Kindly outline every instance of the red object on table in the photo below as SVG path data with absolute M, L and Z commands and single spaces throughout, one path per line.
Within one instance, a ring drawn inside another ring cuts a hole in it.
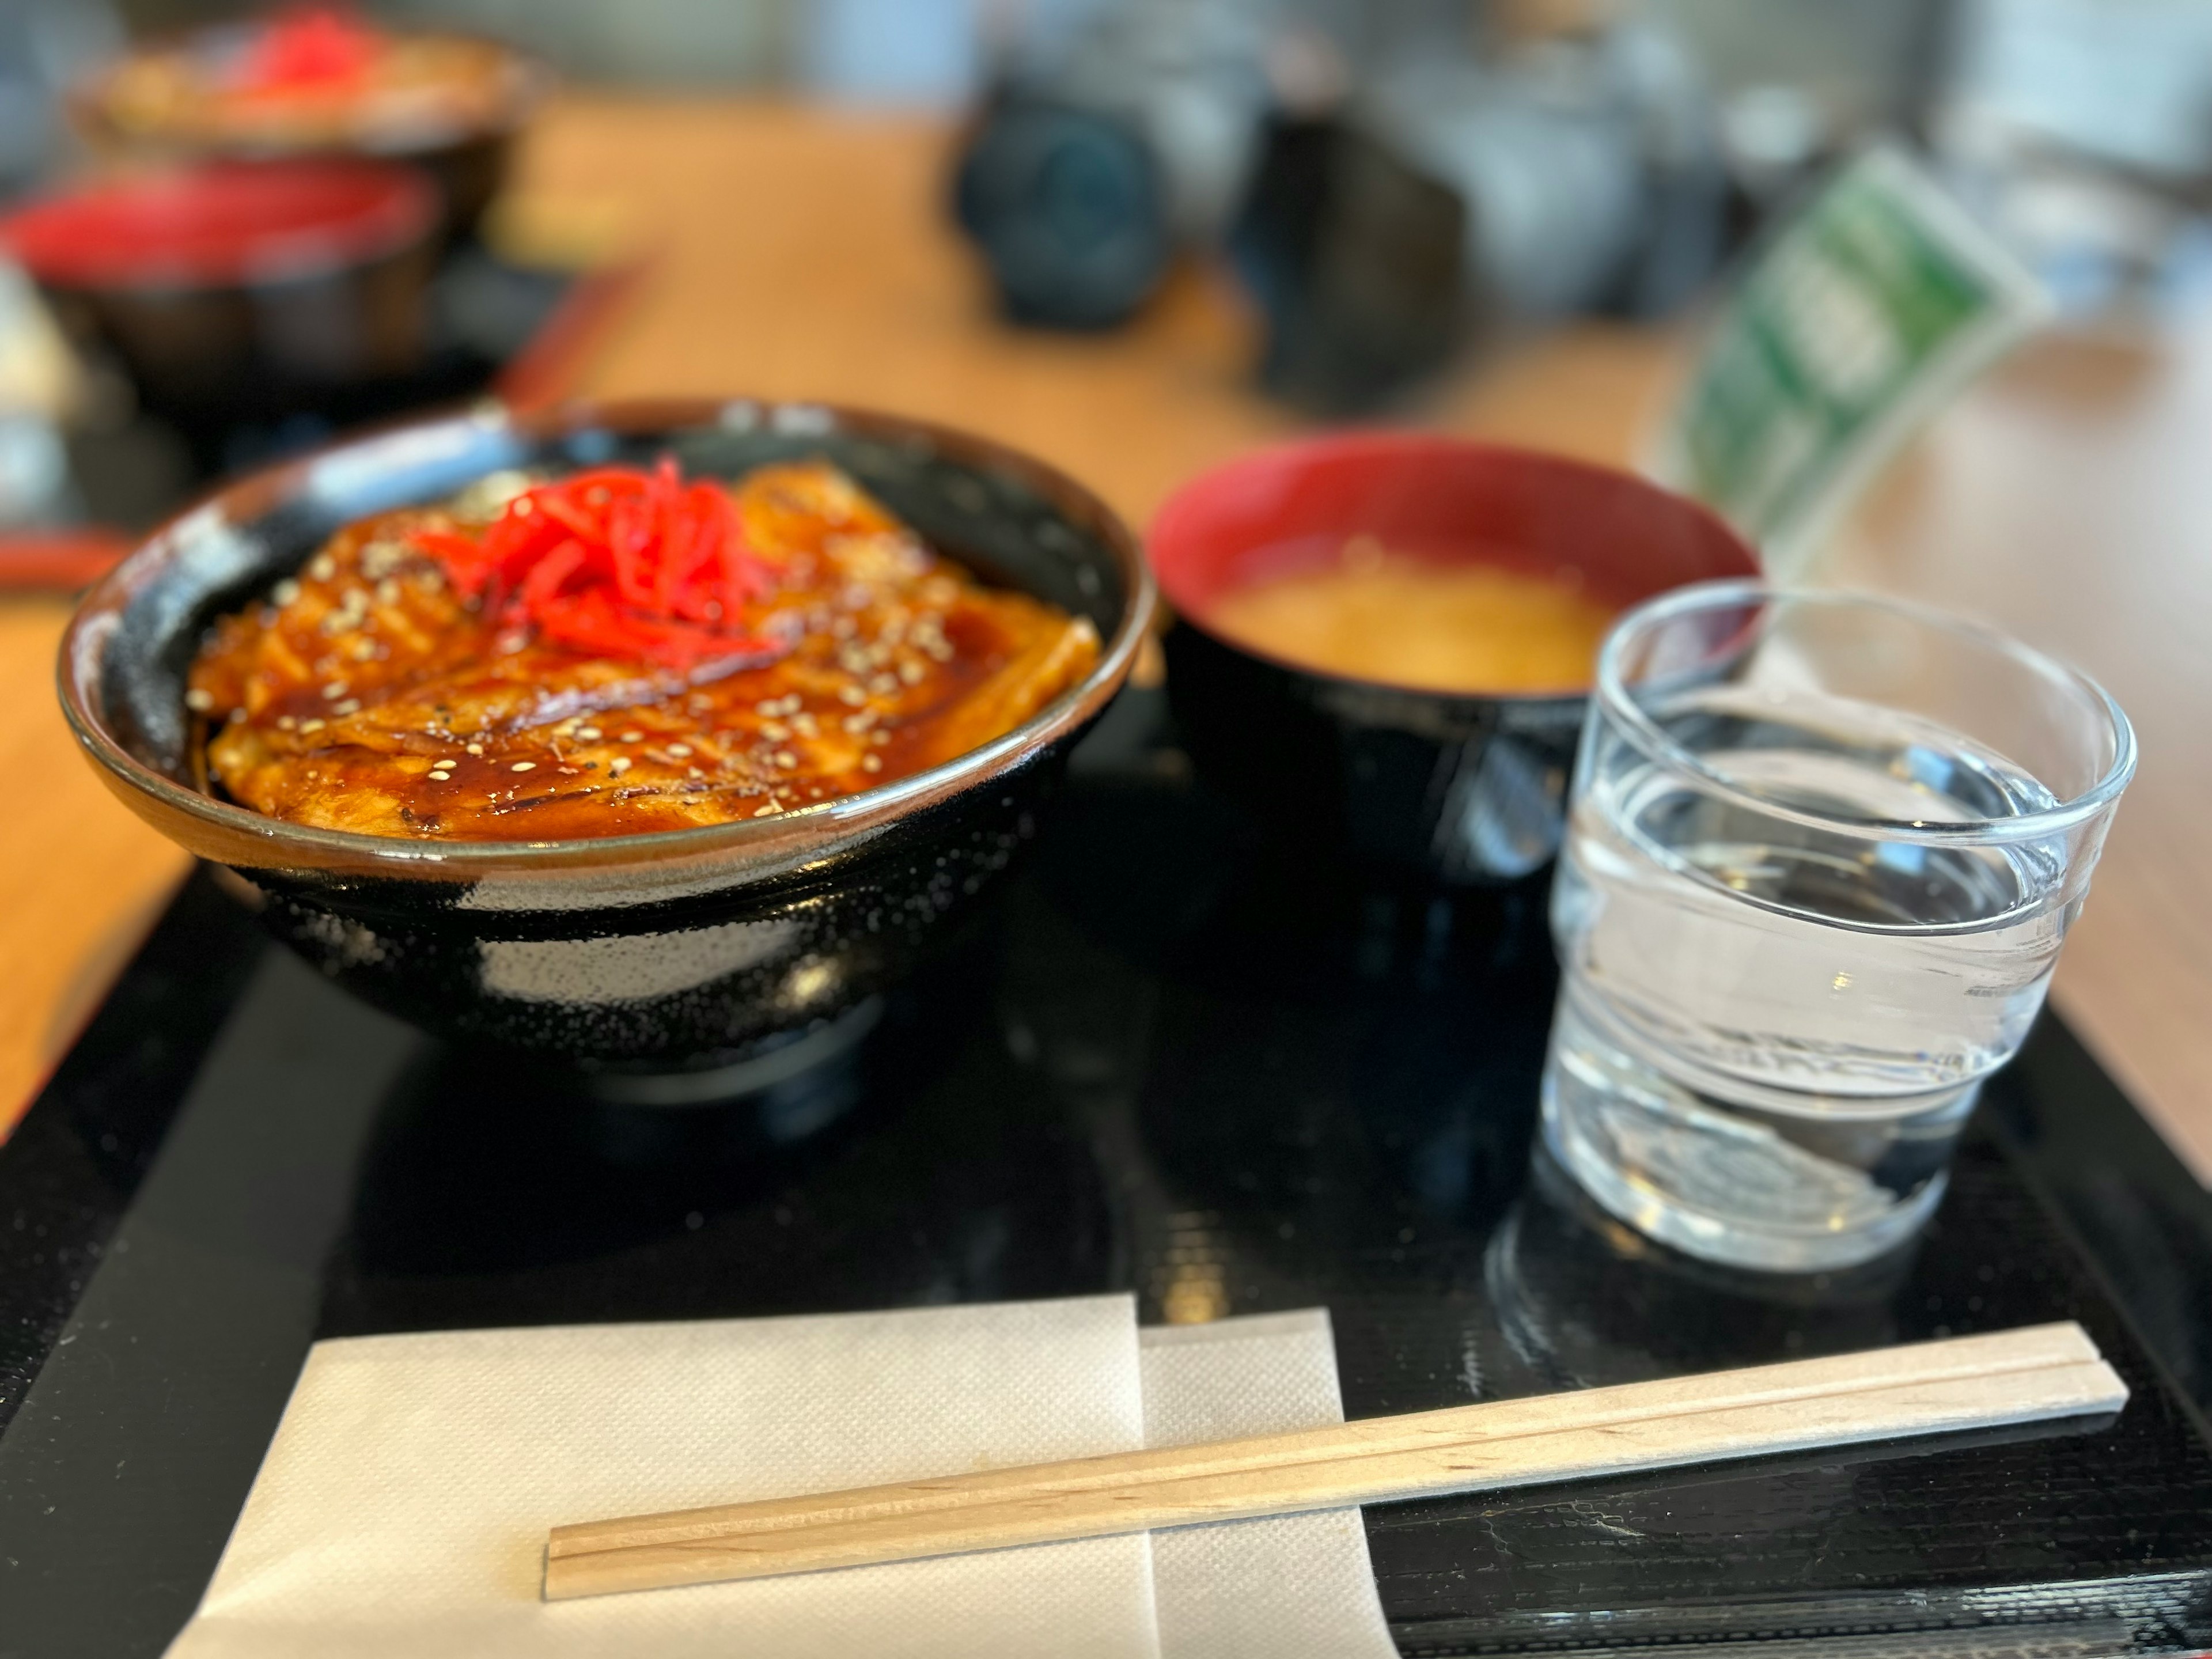
M 652 262 L 649 254 L 605 265 L 580 275 L 545 324 L 499 374 L 492 390 L 509 408 L 520 411 L 550 406 L 570 393 L 582 366 L 641 285 Z
M 0 532 L 0 591 L 73 591 L 86 587 L 122 560 L 135 545 L 131 538 L 120 531 L 100 526 L 76 526 L 52 531 Z
M 39 280 L 55 287 L 92 289 L 228 287 L 316 274 L 365 263 L 398 251 L 429 234 L 439 216 L 438 194 L 426 178 L 404 166 L 352 161 L 318 161 L 252 163 L 218 162 L 99 180 L 47 195 L 0 219 L 0 246 Z

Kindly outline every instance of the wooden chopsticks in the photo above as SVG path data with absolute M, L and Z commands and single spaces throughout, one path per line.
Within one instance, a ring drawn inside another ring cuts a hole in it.
M 2109 1412 L 2124 1404 L 2129 1391 L 2078 1325 L 2067 1322 L 1852 1354 L 1390 1417 L 1208 1445 L 1137 1451 L 847 1491 L 556 1527 L 549 1537 L 543 1593 L 548 1600 L 797 1572 L 1546 1481 Z

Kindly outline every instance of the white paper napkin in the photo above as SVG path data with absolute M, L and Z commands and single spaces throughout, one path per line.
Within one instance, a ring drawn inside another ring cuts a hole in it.
M 1138 1334 L 1129 1298 L 1107 1297 L 772 1320 L 451 1333 L 330 1341 L 313 1349 L 215 1578 L 170 1659 L 258 1659 L 300 1654 L 505 1659 L 715 1656 L 1098 1656 L 1100 1659 L 1235 1659 L 1244 1654 L 1389 1654 L 1356 1512 L 1059 1544 L 818 1574 L 546 1604 L 538 1597 L 544 1534 L 558 1522 L 853 1486 L 1135 1448 L 1151 1433 L 1185 1440 L 1335 1420 L 1340 1413 L 1325 1313 Z
M 1360 1512 L 1349 1509 L 1152 1533 L 1160 1651 L 1169 1659 L 1393 1659 L 1396 1654 L 1377 1601 Z M 1171 1446 L 1318 1426 L 1343 1420 L 1331 1330 L 1325 1309 L 1189 1326 L 1142 1328 L 1139 1334 L 1146 1445 Z

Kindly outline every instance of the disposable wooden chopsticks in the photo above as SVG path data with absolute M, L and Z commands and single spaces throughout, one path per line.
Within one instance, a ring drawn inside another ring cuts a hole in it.
M 1137 1451 L 836 1492 L 561 1526 L 549 1538 L 544 1589 L 547 1600 L 798 1572 L 1430 1495 L 1644 1470 L 1694 1462 L 2112 1412 L 2129 1392 L 2078 1325 L 2069 1322 L 1748 1369 L 1475 1405 L 1206 1445 Z

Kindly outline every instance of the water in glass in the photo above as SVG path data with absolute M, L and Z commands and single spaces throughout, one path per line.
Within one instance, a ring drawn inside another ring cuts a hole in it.
M 1545 1091 L 1551 1150 L 1613 1211 L 1693 1254 L 1780 1268 L 1830 1267 L 1879 1253 L 1914 1229 L 1939 1198 L 1950 1152 L 1981 1079 L 2013 1054 L 2037 1012 L 2063 938 L 2069 890 L 2066 837 L 1944 842 L 1940 825 L 2030 817 L 2059 804 L 2039 780 L 1958 732 L 1892 709 L 1817 693 L 1720 684 L 1672 698 L 1654 722 L 1734 786 L 1722 793 L 1622 749 L 1585 768 L 1554 889 L 1553 925 L 1565 975 Z M 1886 820 L 1893 831 L 1872 836 L 1835 827 Z

